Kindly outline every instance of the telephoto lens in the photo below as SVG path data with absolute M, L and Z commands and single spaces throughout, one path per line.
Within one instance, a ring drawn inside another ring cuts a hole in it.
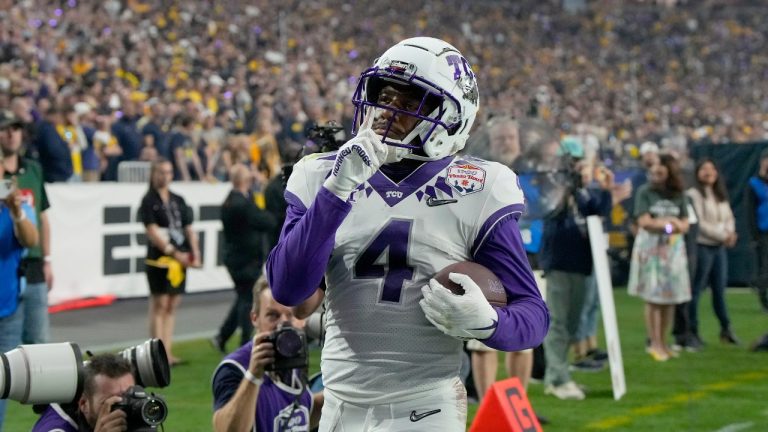
M 6 353 L 0 353 L 0 399 L 10 399 L 25 404 L 65 403 L 74 401 L 79 398 L 83 388 L 84 378 L 82 354 L 78 345 L 73 343 L 50 343 L 52 344 L 22 345 Z
M 142 343 L 119 352 L 118 354 L 130 362 L 132 366 L 134 376 L 137 384 L 144 387 L 167 387 L 170 383 L 170 368 L 163 342 L 159 339 L 155 338 L 146 341 Z

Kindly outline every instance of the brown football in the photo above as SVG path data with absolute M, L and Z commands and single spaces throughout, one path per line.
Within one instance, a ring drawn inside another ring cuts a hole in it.
M 495 274 L 485 267 L 477 263 L 469 261 L 465 261 L 452 264 L 444 268 L 433 277 L 445 287 L 455 294 L 460 295 L 464 295 L 464 288 L 450 280 L 448 277 L 449 273 L 462 273 L 468 275 L 481 289 L 486 298 L 491 305 L 501 307 L 507 305 L 507 297 L 502 283 Z

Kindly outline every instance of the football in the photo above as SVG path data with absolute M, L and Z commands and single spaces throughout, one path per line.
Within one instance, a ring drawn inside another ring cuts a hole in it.
M 441 284 L 455 294 L 460 295 L 464 295 L 464 288 L 460 285 L 452 281 L 448 277 L 449 273 L 460 273 L 468 275 L 481 289 L 486 298 L 491 305 L 501 307 L 507 305 L 507 297 L 503 285 L 496 275 L 487 268 L 477 263 L 469 261 L 463 261 L 451 264 L 439 271 L 434 277 Z

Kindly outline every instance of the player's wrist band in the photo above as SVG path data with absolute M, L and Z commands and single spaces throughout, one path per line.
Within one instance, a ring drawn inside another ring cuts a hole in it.
M 26 219 L 27 217 L 25 212 L 23 211 L 21 211 L 21 215 L 17 218 L 16 218 L 12 216 L 12 220 L 17 223 L 22 221 Z
M 244 377 L 246 379 L 252 383 L 257 386 L 261 386 L 263 382 L 263 378 L 258 378 L 254 375 L 248 370 L 246 370 Z
M 45 255 L 43 259 L 44 261 L 45 262 L 50 263 L 52 260 L 50 255 L 46 255 L 46 257 Z
M 172 255 L 175 250 L 175 248 L 171 243 L 167 244 L 163 251 L 164 254 L 167 255 Z

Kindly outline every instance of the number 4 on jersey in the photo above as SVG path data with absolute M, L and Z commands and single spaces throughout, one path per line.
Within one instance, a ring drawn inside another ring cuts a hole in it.
M 408 265 L 408 246 L 412 221 L 401 219 L 391 219 L 377 234 L 357 260 L 355 264 L 355 278 L 364 279 L 374 279 L 384 278 L 384 284 L 379 301 L 389 303 L 399 303 L 404 281 L 412 279 L 414 268 Z M 382 264 L 380 259 L 386 251 L 386 262 Z

